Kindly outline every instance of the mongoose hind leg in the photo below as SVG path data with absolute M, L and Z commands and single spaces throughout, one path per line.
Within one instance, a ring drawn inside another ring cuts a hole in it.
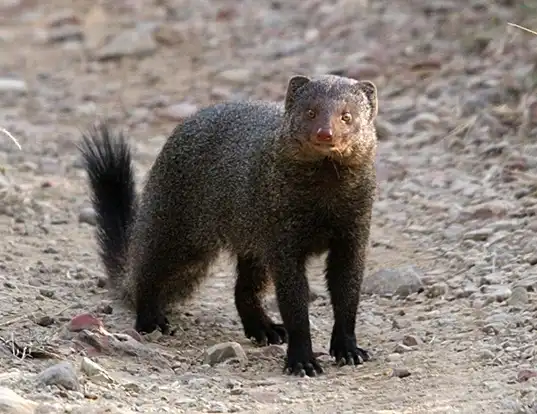
M 237 262 L 237 278 L 235 286 L 235 301 L 236 307 L 242 322 L 245 334 L 249 338 L 254 338 L 259 345 L 280 344 L 287 342 L 287 333 L 283 325 L 274 323 L 266 313 L 262 306 L 262 296 L 269 282 L 269 275 L 267 270 L 261 261 L 250 256 L 243 256 L 239 255 Z
M 365 263 L 365 254 L 367 242 L 366 238 L 357 243 L 351 238 L 342 237 L 341 239 L 333 242 L 327 257 L 327 267 L 326 276 L 328 289 L 331 299 L 334 317 L 334 322 L 330 344 L 330 355 L 334 357 L 338 365 L 355 365 L 360 364 L 370 359 L 369 352 L 357 345 L 355 330 L 356 317 L 359 303 L 360 292 Z M 368 231 L 367 224 L 363 224 L 366 236 Z
M 164 249 L 153 253 L 150 259 L 141 260 L 141 264 L 138 268 L 135 280 L 136 315 L 135 329 L 140 332 L 148 333 L 158 328 L 165 334 L 170 334 L 170 324 L 166 314 L 167 309 L 176 301 L 186 299 L 193 293 L 203 279 L 207 276 L 208 268 L 213 256 L 208 254 L 187 255 L 180 251 L 172 254 L 172 249 Z M 181 259 L 187 256 L 187 260 Z

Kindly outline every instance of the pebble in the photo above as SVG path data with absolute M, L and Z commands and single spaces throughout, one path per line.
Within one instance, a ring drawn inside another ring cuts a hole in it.
M 81 314 L 73 317 L 69 323 L 68 327 L 69 331 L 74 332 L 79 332 L 83 330 L 95 330 L 99 331 L 104 328 L 102 322 L 97 318 L 90 314 Z
M 485 303 L 491 303 L 495 301 L 502 302 L 508 299 L 512 295 L 512 291 L 508 286 L 502 285 L 485 285 L 482 287 L 482 291 L 485 297 Z
M 80 223 L 85 223 L 94 226 L 96 225 L 96 214 L 95 210 L 91 207 L 85 207 L 80 210 L 79 214 L 78 219 Z
M 431 298 L 440 297 L 446 295 L 449 289 L 448 285 L 444 282 L 439 282 L 434 284 L 428 289 L 427 296 Z
M 467 298 L 478 292 L 479 290 L 477 286 L 470 284 L 468 284 L 464 286 L 457 297 L 460 298 Z
M 486 360 L 491 360 L 495 358 L 495 355 L 491 350 L 485 349 L 483 350 L 482 350 L 480 355 L 481 359 Z
M 113 383 L 114 381 L 111 376 L 107 373 L 105 369 L 97 363 L 86 357 L 83 357 L 81 364 L 81 371 L 83 372 L 94 381 L 98 381 L 110 383 Z
M 480 281 L 479 285 L 481 286 L 486 285 L 497 285 L 501 284 L 503 278 L 503 274 L 500 272 L 495 272 L 486 275 L 481 278 Z
M 386 361 L 389 362 L 397 362 L 401 360 L 402 359 L 402 355 L 399 353 L 392 353 L 386 356 Z
M 0 387 L 0 413 L 5 414 L 34 414 L 37 407 L 38 403 L 32 401 L 21 396 L 10 389 L 4 387 Z
M 462 214 L 468 219 L 488 219 L 497 217 L 501 217 L 505 216 L 509 212 L 515 210 L 515 204 L 499 199 L 489 201 L 467 207 L 464 209 Z
M 105 45 L 94 52 L 94 56 L 99 60 L 105 60 L 118 59 L 124 56 L 131 56 L 140 58 L 152 55 L 157 50 L 157 45 L 150 30 L 139 28 L 134 29 L 121 32 Z
M 74 369 L 70 362 L 63 362 L 49 367 L 40 373 L 37 377 L 38 382 L 43 385 L 53 385 L 60 386 L 68 390 L 76 391 L 80 391 L 80 385 Z
M 465 233 L 463 238 L 466 240 L 485 241 L 493 234 L 493 230 L 489 228 L 484 228 L 480 229 L 469 231 Z
M 420 345 L 423 343 L 419 337 L 412 335 L 405 335 L 402 342 L 405 345 L 409 347 L 412 347 Z
M 394 377 L 401 378 L 405 378 L 411 375 L 410 371 L 406 368 L 402 367 L 398 368 L 393 368 L 392 371 L 392 376 Z
M 204 353 L 204 364 L 214 365 L 220 363 L 229 359 L 238 359 L 242 363 L 247 361 L 247 357 L 245 351 L 239 343 L 235 342 L 227 342 L 214 345 L 208 348 Z
M 534 370 L 524 369 L 520 371 L 519 371 L 517 375 L 517 381 L 520 382 L 525 382 L 529 380 L 530 378 L 534 378 L 537 377 L 537 371 Z
M 511 295 L 508 300 L 509 305 L 515 308 L 522 308 L 529 303 L 529 296 L 527 291 L 524 287 L 520 286 L 515 286 L 511 291 Z
M 269 345 L 261 348 L 261 351 L 264 356 L 269 357 L 281 357 L 285 356 L 286 352 L 286 350 L 284 346 L 275 344 L 271 344 Z
M 40 316 L 36 321 L 37 324 L 41 326 L 45 327 L 49 326 L 53 324 L 55 320 L 51 317 L 47 315 L 42 315 L 44 316 Z
M 366 277 L 363 282 L 362 291 L 367 294 L 388 295 L 396 295 L 402 297 L 406 297 L 411 294 L 423 290 L 423 283 L 421 279 L 421 272 L 416 266 L 405 266 L 403 267 L 382 269 Z

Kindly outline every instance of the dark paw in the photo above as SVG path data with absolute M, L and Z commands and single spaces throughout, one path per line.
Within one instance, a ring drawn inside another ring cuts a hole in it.
M 287 342 L 287 332 L 282 324 L 278 324 L 270 322 L 265 323 L 259 323 L 255 326 L 245 327 L 245 334 L 248 339 L 253 338 L 258 345 L 262 346 L 266 346 L 272 344 L 282 344 Z
M 324 372 L 318 361 L 311 350 L 307 352 L 303 351 L 295 351 L 291 349 L 288 349 L 287 356 L 285 360 L 284 372 L 290 375 L 305 376 L 314 377 Z
M 171 326 L 167 318 L 164 314 L 160 313 L 154 314 L 150 314 L 144 313 L 142 314 L 138 314 L 135 325 L 135 329 L 140 333 L 150 333 L 159 328 L 164 335 L 173 334 L 171 330 Z
M 347 335 L 334 330 L 332 334 L 330 349 L 330 355 L 334 357 L 336 362 L 339 366 L 346 365 L 358 365 L 371 359 L 368 351 L 357 346 L 355 337 L 351 335 Z

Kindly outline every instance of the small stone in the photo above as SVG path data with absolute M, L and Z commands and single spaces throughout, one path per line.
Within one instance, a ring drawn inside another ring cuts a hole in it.
M 129 335 L 131 337 L 135 340 L 139 342 L 143 342 L 143 338 L 141 334 L 134 329 L 132 328 L 130 328 L 123 331 L 123 334 Z
M 448 285 L 444 282 L 439 282 L 434 284 L 428 289 L 427 296 L 431 298 L 440 297 L 446 295 L 449 289 Z
M 508 300 L 509 305 L 515 308 L 522 308 L 529 303 L 529 297 L 527 291 L 523 286 L 517 286 L 512 289 L 511 294 Z
M 392 371 L 392 376 L 394 377 L 401 378 L 405 378 L 411 375 L 410 371 L 406 368 L 400 367 L 402 368 L 393 368 Z
M 172 46 L 184 43 L 187 39 L 180 27 L 163 24 L 157 28 L 154 34 L 155 40 L 159 43 L 168 46 Z
M 26 93 L 27 91 L 27 85 L 24 81 L 15 79 L 1 78 L 0 79 L 0 93 L 3 92 L 9 92 Z
M 0 387 L 0 413 L 5 414 L 34 414 L 37 407 L 38 403 L 24 398 L 10 389 L 4 387 Z
M 178 122 L 182 121 L 186 118 L 194 114 L 199 110 L 198 106 L 192 103 L 186 102 L 174 104 L 162 109 L 157 110 L 157 115 L 162 118 L 164 118 L 171 121 Z
M 503 274 L 500 272 L 495 272 L 486 275 L 481 278 L 480 281 L 479 285 L 481 286 L 488 285 L 497 285 L 501 284 L 503 278 Z
M 44 316 L 41 316 L 35 321 L 36 323 L 37 324 L 44 327 L 47 327 L 51 325 L 55 322 L 54 318 L 51 317 L 47 315 L 42 315 Z
M 281 357 L 285 356 L 286 350 L 284 346 L 275 344 L 271 344 L 269 345 L 261 348 L 262 350 L 263 355 L 269 357 Z
M 68 329 L 72 332 L 79 332 L 83 330 L 91 330 L 102 331 L 104 328 L 102 321 L 90 314 L 80 314 L 71 319 L 70 324 L 69 322 Z
M 37 377 L 38 382 L 43 385 L 53 385 L 60 386 L 68 390 L 79 391 L 80 389 L 80 385 L 73 367 L 70 362 L 64 362 L 51 366 L 40 373 Z
M 80 223 L 86 223 L 90 225 L 95 226 L 96 224 L 96 214 L 95 210 L 91 207 L 85 207 L 80 210 L 78 219 Z
M 402 359 L 402 355 L 399 353 L 392 353 L 386 356 L 386 361 L 389 362 L 397 362 L 401 360 Z
M 49 298 L 53 298 L 55 296 L 55 292 L 52 290 L 44 289 L 40 289 L 39 292 L 42 296 Z
M 517 381 L 520 382 L 525 382 L 529 380 L 531 378 L 537 377 L 537 371 L 534 370 L 524 369 L 520 371 L 519 371 L 517 375 Z
M 467 298 L 478 292 L 480 290 L 474 285 L 469 284 L 464 286 L 460 294 L 459 298 Z
M 107 285 L 107 278 L 103 277 L 99 277 L 97 281 L 97 287 L 100 288 L 105 288 Z
M 405 345 L 409 347 L 412 347 L 417 346 L 422 344 L 422 342 L 420 338 L 416 336 L 412 335 L 405 335 L 402 342 Z
M 109 383 L 113 383 L 114 381 L 106 371 L 105 369 L 98 364 L 87 357 L 83 357 L 81 364 L 81 371 L 90 377 L 95 381 L 96 380 Z
M 398 268 L 390 268 L 382 269 L 366 277 L 362 287 L 362 291 L 367 294 L 388 295 L 397 295 L 401 297 L 406 297 L 411 294 L 423 290 L 423 283 L 421 279 L 421 272 L 414 266 L 406 266 Z
M 465 233 L 463 238 L 466 240 L 485 241 L 493 234 L 493 230 L 489 228 L 484 228 L 480 229 L 469 231 Z
M 537 264 L 537 254 L 533 254 L 529 256 L 527 260 L 529 264 L 533 266 Z
M 481 353 L 480 358 L 484 360 L 491 360 L 495 358 L 495 354 L 491 351 L 487 349 L 485 349 L 481 351 Z
M 533 275 L 531 275 L 521 280 L 514 285 L 516 287 L 520 286 L 525 288 L 528 292 L 537 292 L 537 276 Z
M 163 335 L 161 331 L 157 329 L 155 329 L 155 330 L 149 333 L 146 333 L 143 338 L 149 342 L 157 342 Z
M 512 295 L 512 291 L 507 286 L 503 285 L 488 285 L 490 286 L 484 285 L 481 289 L 485 296 L 486 303 L 490 303 L 495 301 L 502 302 L 508 299 Z
M 150 30 L 140 28 L 136 28 L 131 30 L 127 30 L 116 35 L 111 41 L 101 48 L 96 51 L 93 55 L 99 60 L 107 60 L 118 59 L 124 56 L 131 56 L 140 58 L 152 55 L 157 50 L 157 45 Z
M 214 365 L 222 362 L 229 359 L 237 359 L 241 362 L 247 362 L 247 357 L 242 347 L 239 343 L 235 342 L 227 342 L 214 345 L 210 347 L 205 351 L 204 356 L 204 364 Z
M 502 217 L 506 216 L 511 211 L 515 210 L 515 205 L 507 201 L 499 199 L 496 199 L 468 207 L 464 209 L 462 214 L 468 219 L 486 219 Z

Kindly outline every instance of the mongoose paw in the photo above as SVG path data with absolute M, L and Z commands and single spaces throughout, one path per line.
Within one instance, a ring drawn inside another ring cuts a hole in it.
M 171 325 L 167 317 L 163 313 L 158 313 L 157 316 L 152 315 L 140 314 L 137 317 L 135 328 L 139 333 L 150 333 L 158 329 L 165 335 L 171 334 Z
M 266 346 L 272 344 L 282 344 L 287 342 L 287 332 L 283 324 L 277 324 L 272 322 L 260 324 L 254 327 L 245 328 L 245 333 L 248 339 L 253 338 L 256 344 L 262 346 Z
M 330 349 L 330 355 L 334 357 L 336 362 L 339 366 L 348 365 L 358 365 L 371 359 L 368 351 L 357 346 L 355 337 L 354 336 L 339 332 L 334 330 L 332 335 Z
M 285 363 L 284 372 L 290 375 L 294 375 L 302 377 L 306 375 L 309 377 L 314 377 L 324 372 L 317 359 L 311 351 L 307 352 L 300 350 L 296 350 L 288 349 L 287 356 L 285 359 Z

